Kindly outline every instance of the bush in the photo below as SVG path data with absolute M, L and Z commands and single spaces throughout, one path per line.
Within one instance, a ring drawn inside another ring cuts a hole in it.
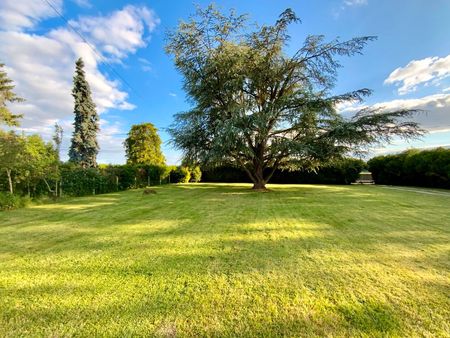
M 0 210 L 10 210 L 27 206 L 31 201 L 31 199 L 27 196 L 21 196 L 8 193 L 0 192 Z
M 369 169 L 372 173 L 373 178 L 377 184 L 417 186 L 440 188 L 450 189 L 450 149 L 436 148 L 436 149 L 420 151 L 418 150 L 409 150 L 399 154 L 373 157 L 368 163 Z
M 197 183 L 201 181 L 202 174 L 201 170 L 199 166 L 196 166 L 190 170 L 191 174 L 191 178 L 190 181 L 193 182 Z
M 177 169 L 171 171 L 170 174 L 170 182 L 173 183 L 187 183 L 190 181 L 191 175 L 189 168 L 184 166 L 179 166 L 175 168 Z

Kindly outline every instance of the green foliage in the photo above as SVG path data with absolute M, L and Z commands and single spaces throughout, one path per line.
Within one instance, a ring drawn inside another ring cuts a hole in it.
M 409 150 L 395 155 L 377 156 L 368 161 L 369 168 L 376 183 L 380 184 L 399 185 L 418 186 L 442 188 L 450 189 L 450 149 L 440 148 L 420 151 L 418 150 Z
M 53 133 L 52 139 L 55 145 L 57 156 L 58 162 L 60 158 L 60 156 L 61 145 L 63 138 L 63 128 L 57 123 L 55 123 L 54 128 L 54 135 Z
M 12 80 L 8 78 L 6 71 L 3 70 L 4 64 L 0 62 L 0 125 L 5 124 L 9 126 L 19 126 L 19 119 L 22 118 L 22 115 L 17 115 L 12 113 L 7 107 L 7 103 L 22 102 L 25 100 L 16 95 L 13 91 L 14 87 Z
M 75 116 L 74 125 L 74 129 L 69 154 L 70 161 L 75 163 L 84 168 L 97 167 L 96 157 L 99 149 L 96 135 L 99 130 L 98 122 L 99 118 L 96 111 L 95 105 L 92 99 L 90 87 L 85 78 L 84 65 L 83 59 L 79 58 L 76 62 L 76 73 L 73 80 L 73 84 L 72 95 L 74 99 L 74 112 Z
M 188 166 L 178 166 L 173 169 L 170 173 L 170 182 L 173 183 L 189 183 L 191 179 L 191 172 Z
M 124 142 L 128 164 L 165 165 L 165 159 L 161 151 L 161 140 L 154 125 L 150 123 L 144 123 L 137 125 L 133 125 L 130 130 L 127 138 Z
M 375 37 L 359 37 L 346 41 L 334 40 L 326 43 L 323 36 L 308 36 L 303 45 L 290 56 L 284 52 L 289 41 L 288 26 L 299 21 L 292 9 L 285 10 L 273 26 L 262 25 L 250 30 L 245 16 L 238 16 L 233 12 L 228 16 L 222 14 L 213 5 L 204 10 L 199 9 L 196 16 L 188 22 L 181 22 L 176 31 L 169 34 L 167 52 L 174 56 L 175 65 L 184 78 L 184 89 L 195 106 L 192 110 L 177 114 L 170 131 L 174 143 L 191 162 L 203 165 L 230 165 L 242 168 L 254 183 L 254 189 L 262 189 L 277 169 L 297 169 L 307 166 L 314 168 L 333 158 L 338 158 L 349 151 L 358 151 L 374 143 L 389 141 L 394 135 L 408 138 L 420 135 L 422 131 L 416 123 L 405 120 L 416 111 L 402 110 L 385 112 L 372 109 L 363 109 L 350 119 L 346 119 L 336 111 L 336 105 L 343 102 L 359 102 L 372 92 L 366 88 L 335 96 L 330 95 L 336 79 L 339 66 L 338 57 L 361 54 L 363 47 Z
M 309 170 L 306 168 L 298 170 L 275 170 L 271 180 L 273 183 L 292 184 L 349 184 L 355 182 L 358 177 L 361 170 L 365 168 L 366 164 L 361 160 L 350 158 L 344 158 L 323 165 L 313 170 Z M 202 182 L 251 182 L 244 170 L 238 167 L 222 166 L 203 171 Z
M 13 194 L 2 192 L 0 192 L 0 210 L 10 210 L 24 207 L 30 204 L 31 203 L 31 199 L 27 196 L 21 196 Z
M 166 166 L 144 165 L 105 165 L 98 168 L 83 168 L 69 163 L 61 166 L 61 186 L 64 194 L 72 196 L 80 196 L 105 193 L 144 187 L 151 185 L 157 185 L 168 182 L 169 171 Z
M 53 189 L 48 184 L 50 180 L 56 181 L 59 176 L 57 165 L 57 154 L 52 144 L 44 142 L 39 135 L 21 136 L 13 132 L 0 132 L 0 169 L 7 175 L 3 176 L 6 182 L 0 182 L 2 186 L 6 186 L 11 194 L 15 191 L 14 187 L 17 188 L 19 193 L 24 194 L 36 194 L 37 187 L 41 181 L 46 183 L 45 191 L 50 191 Z
M 191 169 L 190 170 L 191 174 L 191 178 L 190 181 L 193 182 L 197 183 L 201 181 L 202 174 L 201 170 L 199 166 L 196 166 Z

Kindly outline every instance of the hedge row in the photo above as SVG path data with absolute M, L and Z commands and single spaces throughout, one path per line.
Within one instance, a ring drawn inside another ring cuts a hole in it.
M 290 171 L 284 170 L 276 170 L 269 183 L 298 184 L 304 183 L 307 184 L 349 184 L 356 181 L 361 170 L 365 168 L 364 161 L 351 158 L 346 158 L 321 167 L 315 171 L 305 170 Z M 207 170 L 202 171 L 202 182 L 222 182 L 249 183 L 251 182 L 244 170 L 234 167 L 228 167 L 224 166 Z
M 62 194 L 66 195 L 77 196 L 106 193 L 125 190 L 153 185 L 157 185 L 168 182 L 170 173 L 168 167 L 162 166 L 136 165 L 113 165 L 101 166 L 98 168 L 90 168 L 86 169 L 68 164 L 64 164 L 61 169 L 61 186 Z
M 141 165 L 108 165 L 97 168 L 93 168 L 85 169 L 68 164 L 64 164 L 61 169 L 61 186 L 62 194 L 74 196 L 79 196 L 106 193 L 169 183 L 176 183 L 199 182 L 202 173 L 198 167 L 194 168 L 171 166 Z
M 394 155 L 378 156 L 368 161 L 368 166 L 373 178 L 377 184 L 416 186 L 440 188 L 450 189 L 450 149 L 438 148 L 437 149 L 420 151 L 418 150 L 410 150 Z

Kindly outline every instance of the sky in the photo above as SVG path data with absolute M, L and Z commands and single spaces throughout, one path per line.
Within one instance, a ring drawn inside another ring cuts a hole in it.
M 98 163 L 125 163 L 123 141 L 132 124 L 152 122 L 159 130 L 168 164 L 178 164 L 182 153 L 171 146 L 170 137 L 166 130 L 172 122 L 174 114 L 191 108 L 182 89 L 182 78 L 175 68 L 171 56 L 164 52 L 166 33 L 175 29 L 180 20 L 187 20 L 195 11 L 195 5 L 206 7 L 211 1 L 157 0 L 128 1 L 119 0 L 1 0 L 0 5 L 0 62 L 5 63 L 8 76 L 15 81 L 15 92 L 27 101 L 10 107 L 13 112 L 25 114 L 19 130 L 27 134 L 37 133 L 50 141 L 55 121 L 65 129 L 61 158 L 66 159 L 73 127 L 73 101 L 71 90 L 76 58 L 83 57 L 87 76 L 100 117 L 99 152 Z M 450 0 L 246 0 L 226 0 L 214 2 L 224 11 L 234 9 L 240 14 L 248 13 L 251 23 L 272 24 L 283 10 L 291 7 L 301 19 L 303 23 L 290 26 L 291 41 L 285 53 L 292 53 L 301 46 L 306 36 L 322 34 L 329 40 L 339 37 L 343 40 L 358 36 L 374 35 L 379 38 L 367 46 L 363 55 L 338 59 L 342 63 L 334 93 L 338 94 L 362 88 L 370 88 L 375 92 L 362 104 L 347 105 L 339 107 L 343 114 L 350 114 L 365 106 L 382 107 L 386 109 L 423 109 L 415 118 L 429 132 L 419 140 L 407 142 L 395 138 L 392 144 L 372 148 L 371 155 L 402 151 L 409 148 L 428 148 L 450 145 Z

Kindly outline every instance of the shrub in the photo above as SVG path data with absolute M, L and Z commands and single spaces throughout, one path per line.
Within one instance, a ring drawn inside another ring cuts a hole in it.
M 27 206 L 31 201 L 31 199 L 27 196 L 21 196 L 8 193 L 0 192 L 0 210 L 10 210 Z
M 443 188 L 450 189 L 450 149 L 436 148 L 437 149 L 419 151 L 417 150 L 410 150 L 394 155 L 379 156 L 375 157 L 368 161 L 368 165 L 374 179 L 377 184 L 417 186 Z
M 179 166 L 177 167 L 172 167 L 172 169 L 170 172 L 170 182 L 173 183 L 188 183 L 191 179 L 191 174 L 190 169 L 186 166 Z
M 201 170 L 199 166 L 196 166 L 190 170 L 191 176 L 190 182 L 191 181 L 196 183 L 201 181 L 202 174 Z

